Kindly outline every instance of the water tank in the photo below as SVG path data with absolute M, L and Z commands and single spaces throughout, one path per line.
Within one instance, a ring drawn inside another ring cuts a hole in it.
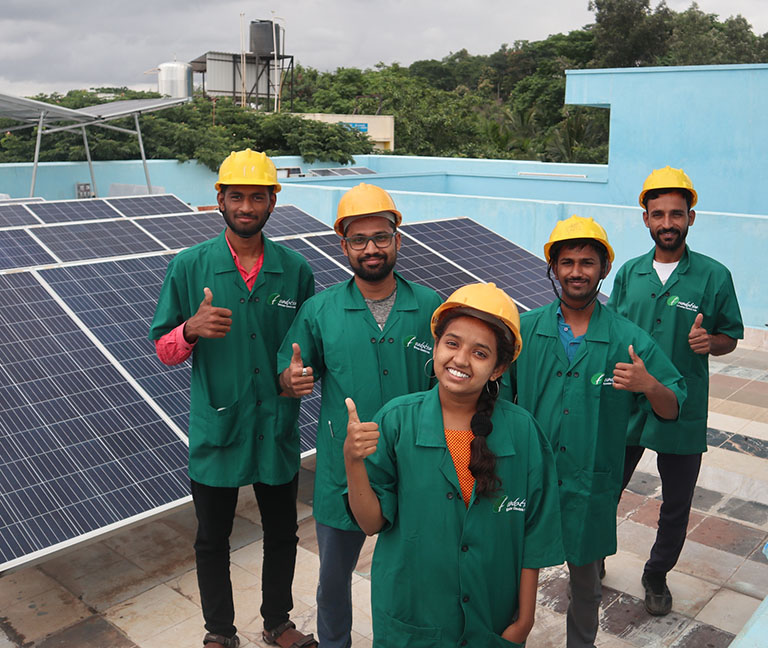
M 250 51 L 260 56 L 273 56 L 275 51 L 280 52 L 280 26 L 274 25 L 274 42 L 273 39 L 273 22 L 269 20 L 258 20 L 250 22 Z
M 161 63 L 158 67 L 158 92 L 162 95 L 177 98 L 191 97 L 193 89 L 192 78 L 192 67 L 187 63 L 183 62 L 173 61 L 174 62 Z

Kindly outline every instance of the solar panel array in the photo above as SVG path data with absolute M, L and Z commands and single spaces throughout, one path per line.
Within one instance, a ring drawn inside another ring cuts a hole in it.
M 177 250 L 217 236 L 224 224 L 218 212 L 192 212 L 173 196 L 145 196 L 13 205 L 14 211 L 0 209 L 0 420 L 0 573 L 95 535 L 188 501 L 186 433 L 189 408 L 190 363 L 167 368 L 158 361 L 147 333 L 167 264 Z M 527 309 L 551 300 L 541 291 L 521 284 L 544 276 L 545 262 L 467 218 L 404 226 L 397 269 L 404 277 L 432 286 L 444 297 L 464 283 L 480 280 L 496 280 Z M 317 292 L 352 275 L 332 228 L 293 206 L 278 206 L 264 232 L 305 256 L 314 270 Z M 313 450 L 321 397 L 319 384 L 312 396 L 303 399 L 299 422 L 302 452 Z
M 366 167 L 340 167 L 338 168 L 327 168 L 310 170 L 309 175 L 323 177 L 339 176 L 354 175 L 366 175 L 375 174 L 376 172 Z

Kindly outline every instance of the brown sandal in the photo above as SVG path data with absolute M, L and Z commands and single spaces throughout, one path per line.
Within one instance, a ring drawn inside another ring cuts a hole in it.
M 205 646 L 210 643 L 216 643 L 226 648 L 239 648 L 240 644 L 239 636 L 235 635 L 230 638 L 212 633 L 207 633 L 203 640 L 204 647 Z
M 318 643 L 314 638 L 312 634 L 306 635 L 297 630 L 295 624 L 289 620 L 270 630 L 265 629 L 263 632 L 263 640 L 270 645 L 277 645 L 283 648 L 318 648 Z

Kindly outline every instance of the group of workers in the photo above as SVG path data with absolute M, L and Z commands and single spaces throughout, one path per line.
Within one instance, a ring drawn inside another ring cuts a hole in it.
M 621 267 L 607 305 L 598 296 L 615 256 L 604 229 L 592 219 L 575 216 L 558 222 L 543 249 L 556 298 L 550 305 L 520 314 L 513 300 L 493 283 L 463 285 L 444 302 L 432 289 L 406 280 L 396 272 L 402 216 L 386 190 L 362 183 L 342 195 L 334 228 L 354 276 L 315 295 L 312 272 L 303 256 L 268 239 L 262 232 L 281 188 L 274 165 L 262 152 L 234 151 L 220 166 L 216 200 L 227 227 L 218 237 L 178 253 L 169 265 L 150 332 L 160 359 L 170 365 L 192 358 L 189 431 L 189 474 L 198 527 L 194 546 L 207 648 L 239 647 L 229 569 L 229 541 L 240 486 L 253 485 L 264 529 L 261 610 L 264 642 L 286 648 L 347 648 L 352 645 L 352 575 L 366 536 L 378 534 L 371 575 L 374 647 L 521 646 L 533 628 L 539 568 L 568 563 L 567 648 L 594 647 L 606 557 L 617 551 L 616 515 L 619 499 L 646 447 L 656 451 L 663 496 L 656 540 L 642 574 L 647 612 L 666 615 L 673 605 L 666 578 L 682 551 L 693 494 L 706 442 L 708 356 L 730 353 L 744 333 L 731 277 L 724 265 L 687 247 L 686 236 L 695 218 L 696 191 L 684 171 L 668 167 L 651 172 L 640 195 L 644 222 L 654 242 L 653 250 Z M 298 630 L 290 618 L 298 530 L 296 508 L 299 462 L 298 407 L 320 379 L 322 383 L 313 506 L 320 562 L 317 596 L 317 639 Z

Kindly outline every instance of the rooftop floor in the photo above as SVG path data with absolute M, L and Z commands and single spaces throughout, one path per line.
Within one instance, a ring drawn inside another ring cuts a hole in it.
M 761 550 L 768 538 L 768 352 L 742 345 L 733 353 L 711 363 L 709 452 L 705 453 L 689 525 L 688 538 L 679 563 L 668 579 L 674 598 L 673 612 L 664 617 L 650 617 L 643 608 L 640 575 L 653 539 L 660 499 L 660 484 L 652 451 L 645 454 L 618 510 L 618 554 L 607 559 L 598 647 L 726 647 L 768 594 L 768 563 Z M 122 532 L 43 563 L 0 577 L 0 647 L 64 648 L 69 646 L 125 648 L 167 646 L 200 646 L 204 634 L 192 548 L 196 520 L 191 505 L 172 514 Z M 236 601 L 237 624 L 244 648 L 261 646 L 260 592 L 261 530 L 258 511 L 251 493 L 243 491 L 232 537 L 232 576 Z M 293 620 L 306 632 L 314 632 L 318 557 L 311 508 L 314 461 L 311 457 L 302 464 L 299 495 L 300 539 L 294 588 Z M 564 646 L 567 572 L 563 567 L 541 570 L 536 624 L 527 644 L 531 648 Z M 353 644 L 356 648 L 371 646 L 370 589 L 370 562 L 375 540 L 370 538 L 362 553 L 353 582 L 354 613 Z

